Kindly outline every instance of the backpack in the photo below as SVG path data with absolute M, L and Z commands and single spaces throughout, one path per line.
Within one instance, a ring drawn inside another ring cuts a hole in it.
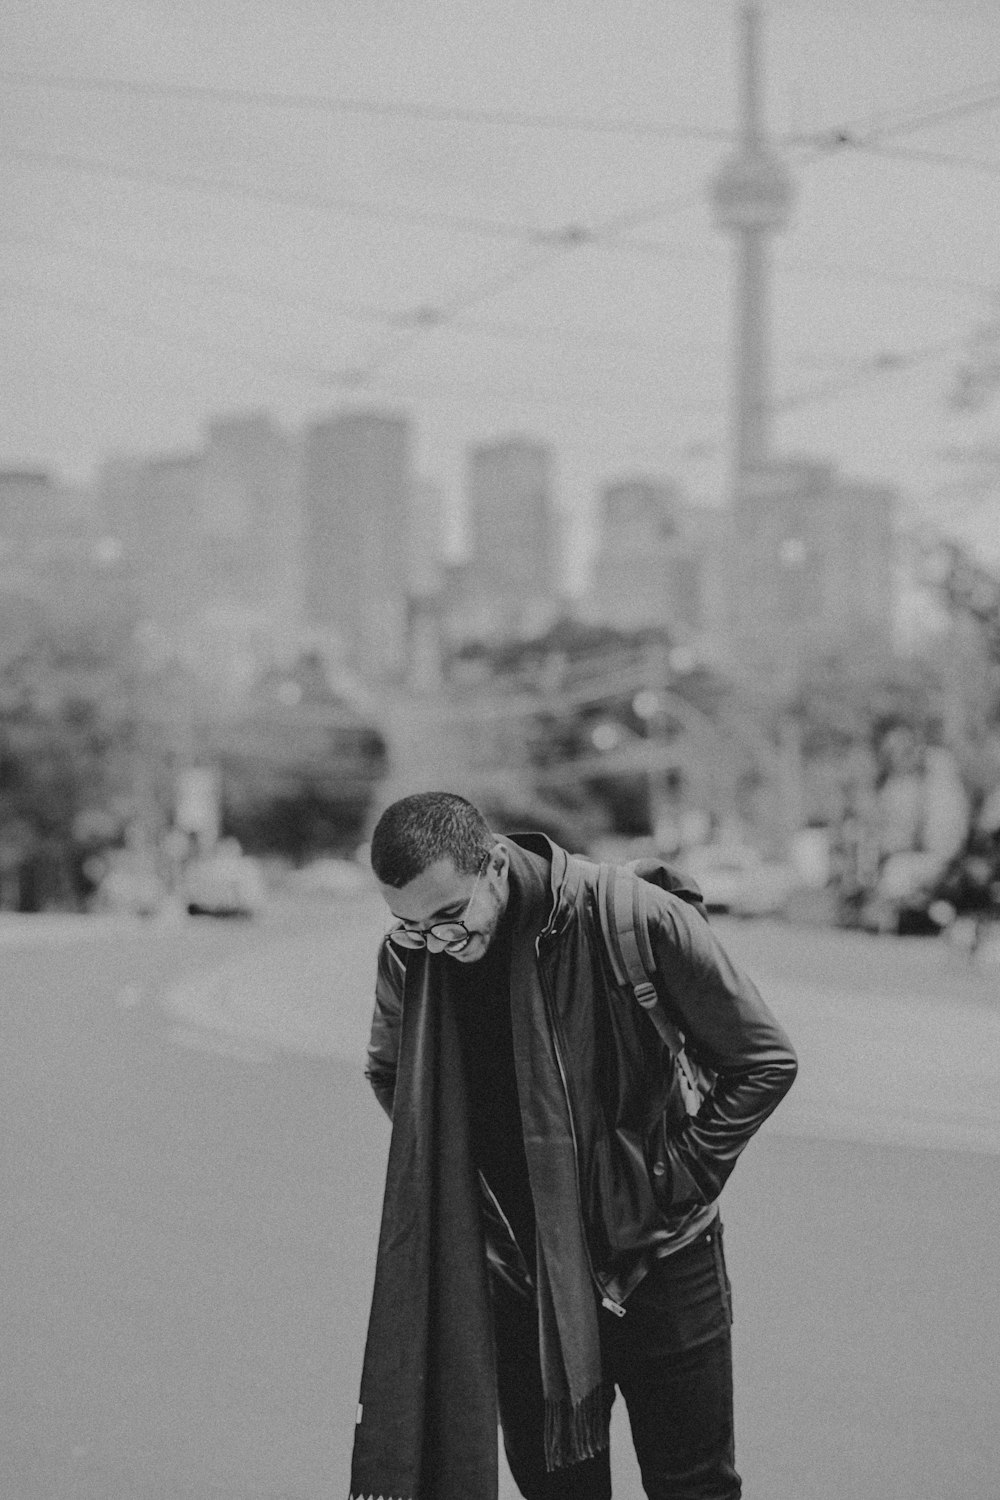
M 657 972 L 648 930 L 646 897 L 649 884 L 655 884 L 693 905 L 708 920 L 698 888 L 686 887 L 680 877 L 659 861 L 636 860 L 624 865 L 600 864 L 598 876 L 598 908 L 602 932 L 616 983 L 628 989 L 649 1016 L 675 1066 L 676 1081 L 687 1116 L 695 1116 L 714 1085 L 715 1073 L 700 1064 L 687 1050 L 684 1035 L 663 1010 L 652 978 Z

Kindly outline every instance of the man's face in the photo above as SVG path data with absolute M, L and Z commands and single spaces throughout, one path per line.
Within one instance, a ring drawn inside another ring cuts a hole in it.
M 458 872 L 450 857 L 438 860 L 400 889 L 379 883 L 379 888 L 392 913 L 406 928 L 424 933 L 428 952 L 447 952 L 446 944 L 427 930 L 438 924 L 460 922 L 471 935 L 467 944 L 458 951 L 446 954 L 460 963 L 473 963 L 482 958 L 490 945 L 507 904 L 508 888 L 508 867 L 506 851 L 498 847 L 490 856 L 486 867 L 479 876 Z

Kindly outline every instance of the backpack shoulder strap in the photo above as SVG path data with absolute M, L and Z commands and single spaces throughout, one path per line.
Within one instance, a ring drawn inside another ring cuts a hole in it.
M 648 931 L 645 881 L 619 866 L 601 864 L 598 877 L 598 903 L 602 932 L 617 982 L 631 989 L 635 999 L 647 1012 L 670 1053 L 676 1057 L 683 1049 L 683 1039 L 660 1005 L 651 977 L 656 968 Z

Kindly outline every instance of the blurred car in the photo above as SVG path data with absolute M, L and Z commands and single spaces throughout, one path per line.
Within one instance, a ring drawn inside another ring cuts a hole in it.
M 130 850 L 113 849 L 92 860 L 95 878 L 93 908 L 101 912 L 145 916 L 153 916 L 160 912 L 167 900 L 167 889 L 159 875 L 151 858 Z
M 294 872 L 291 883 L 296 890 L 310 894 L 326 895 L 334 897 L 359 895 L 372 889 L 373 883 L 371 875 L 359 861 L 333 856 L 319 856 Z
M 262 912 L 267 900 L 267 891 L 262 869 L 257 860 L 244 854 L 237 840 L 224 839 L 212 853 L 194 858 L 184 872 L 181 888 L 182 900 L 189 914 L 222 917 L 252 917 Z
M 778 915 L 785 909 L 795 883 L 795 875 L 791 866 L 785 862 L 766 859 L 752 846 L 731 843 L 697 845 L 677 856 L 676 865 L 696 882 L 702 893 L 706 908 L 711 913 L 728 913 L 740 916 Z
M 939 855 L 920 851 L 898 851 L 889 855 L 884 861 L 873 886 L 864 899 L 860 912 L 860 925 L 869 932 L 905 935 L 933 935 L 940 931 L 949 919 L 937 894 L 944 863 Z
M 948 861 L 933 853 L 908 851 L 891 854 L 885 861 L 874 886 L 862 907 L 861 922 L 869 931 L 902 935 L 933 935 L 964 919 L 974 923 L 974 945 L 978 945 L 987 926 L 1000 920 L 1000 831 L 993 833 L 974 826 L 963 848 Z

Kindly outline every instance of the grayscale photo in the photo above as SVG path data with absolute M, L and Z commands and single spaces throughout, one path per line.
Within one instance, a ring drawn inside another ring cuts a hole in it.
M 1000 377 L 1000 10 L 986 0 L 275 0 L 0 0 L 0 165 L 7 207 L 0 233 L 0 1277 L 0 1500 L 994 1500 L 1000 1465 Z

